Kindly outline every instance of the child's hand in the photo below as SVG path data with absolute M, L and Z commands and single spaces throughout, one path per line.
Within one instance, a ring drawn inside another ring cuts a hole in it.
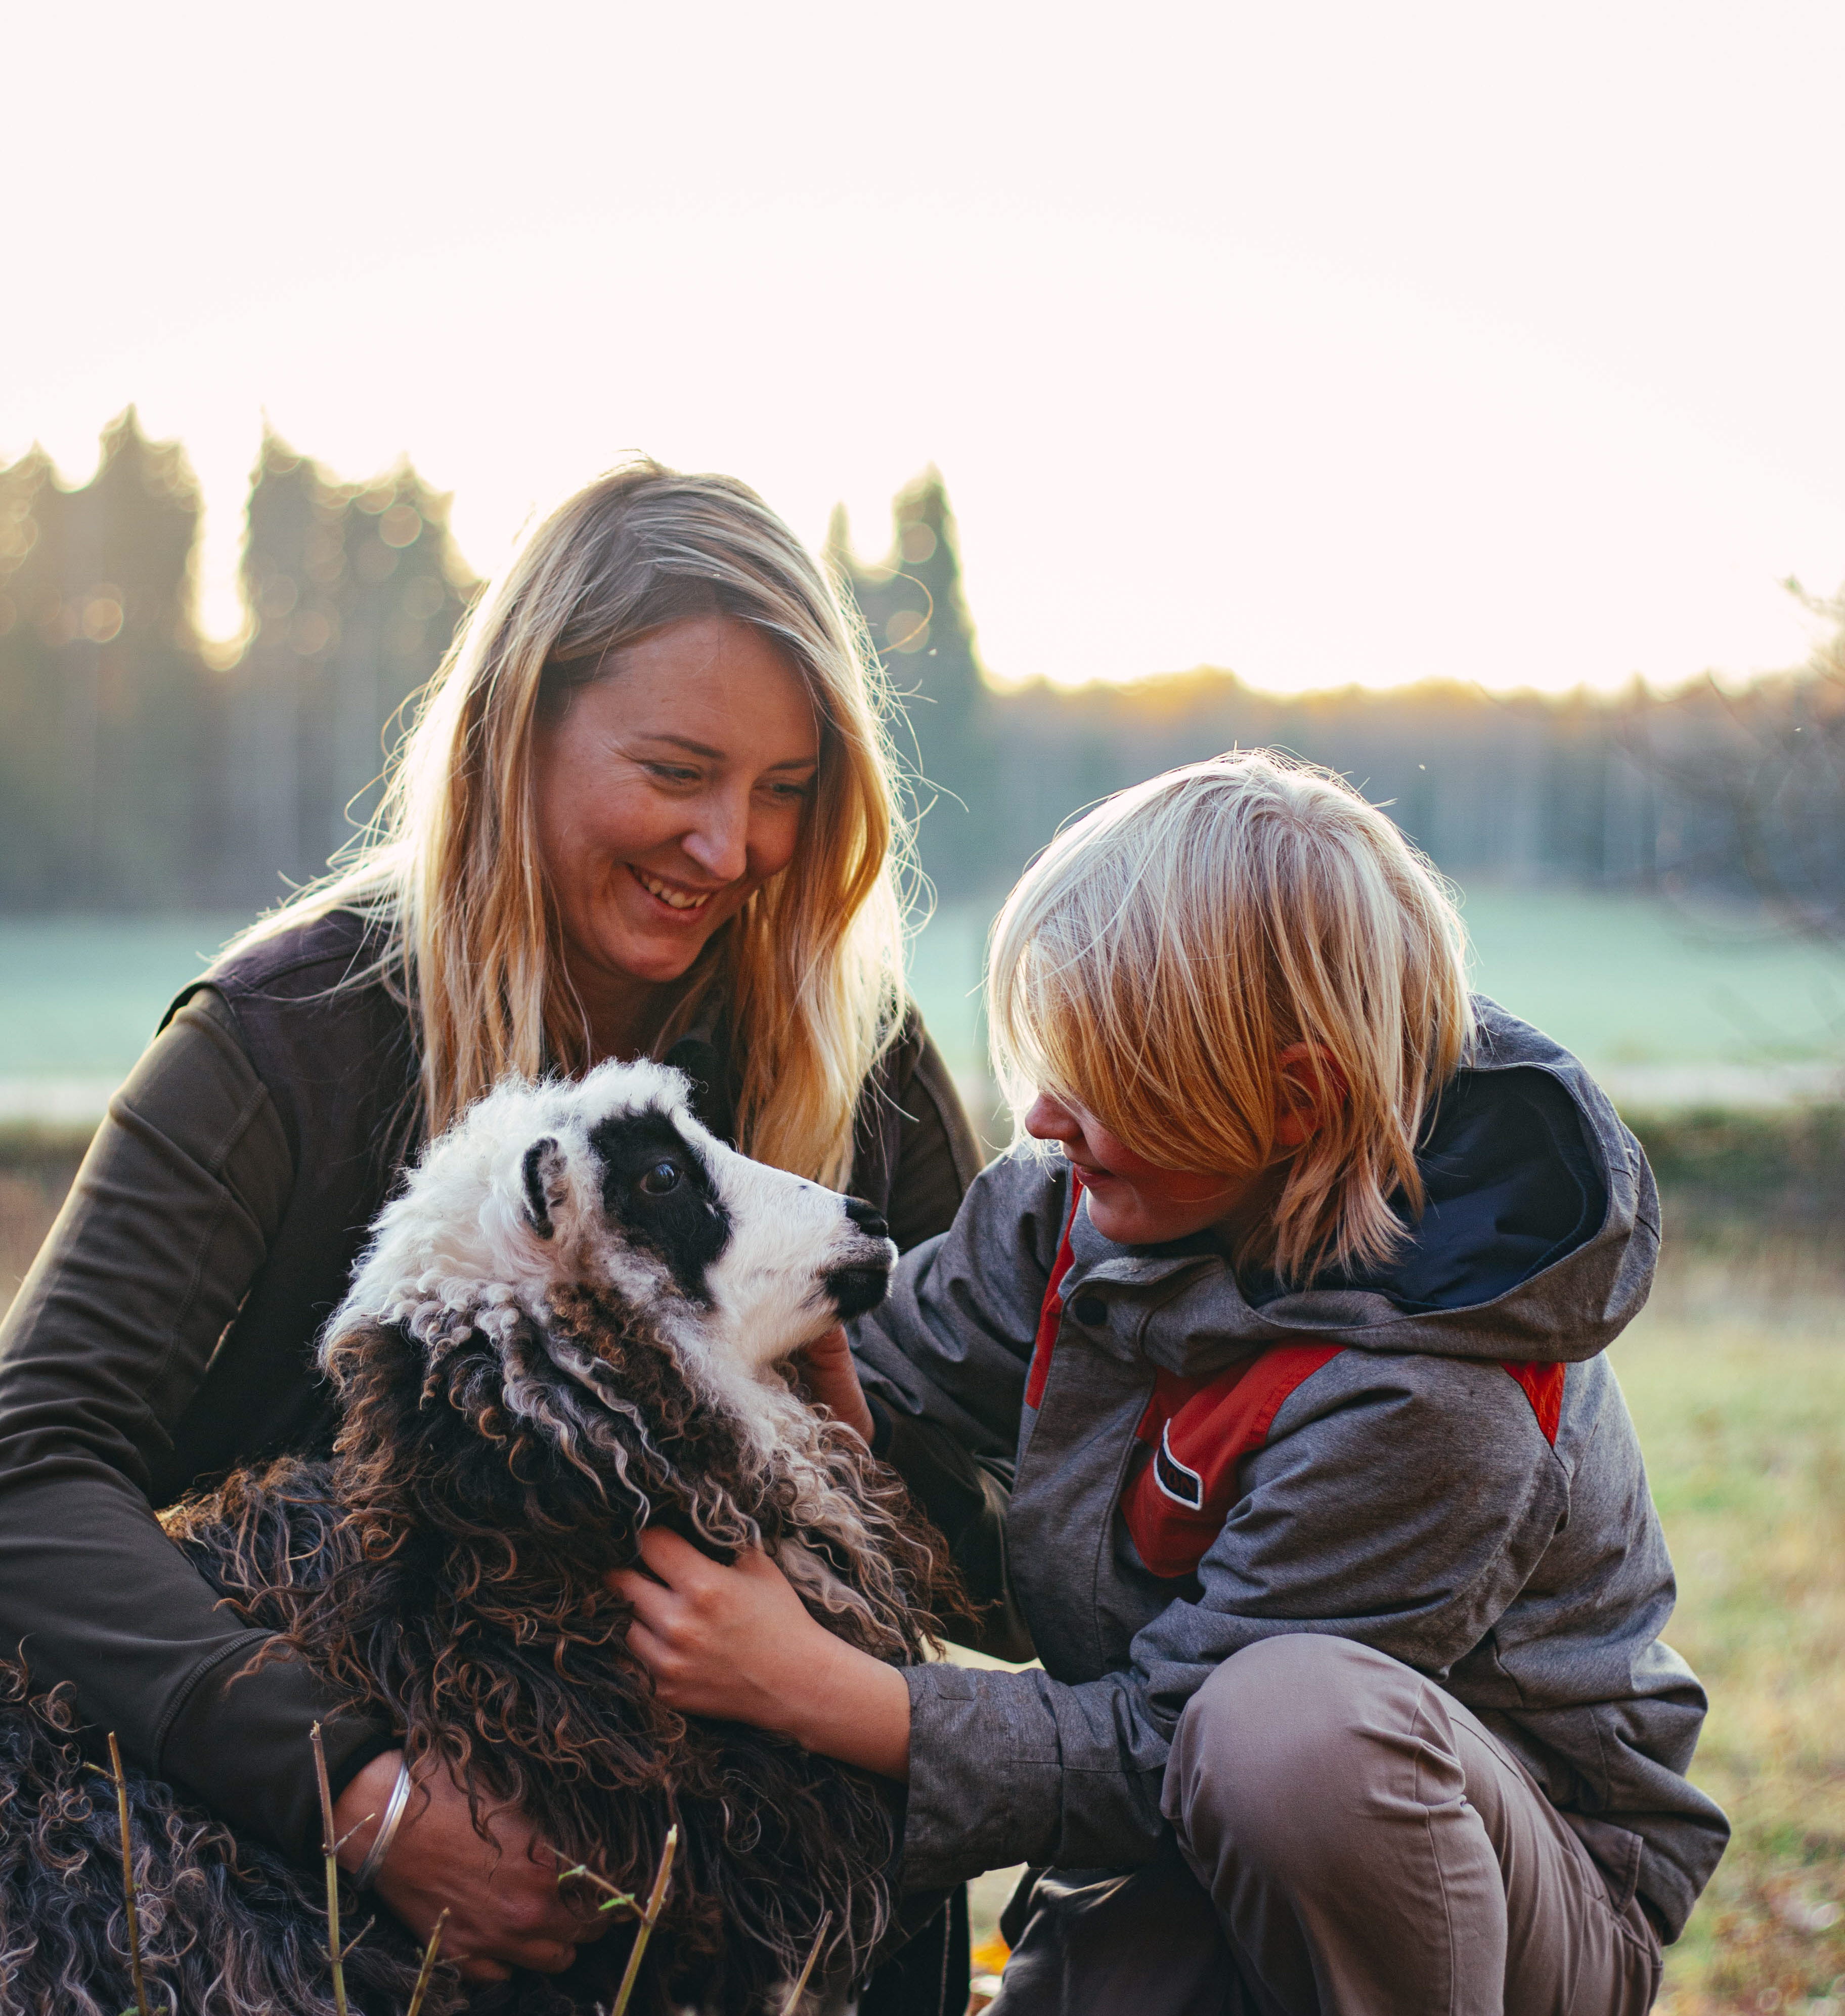
M 682 1537 L 664 1528 L 648 1528 L 638 1543 L 646 1568 L 611 1571 L 606 1585 L 634 1611 L 628 1643 L 653 1675 L 660 1699 L 682 1712 L 742 1723 L 791 1737 L 808 1750 L 899 1779 L 908 1777 L 909 1696 L 902 1674 L 834 1636 L 812 1618 L 779 1568 L 760 1548 L 747 1551 L 731 1567 L 712 1561 Z
M 804 1368 L 805 1381 L 811 1400 L 828 1408 L 837 1420 L 855 1432 L 869 1448 L 874 1433 L 874 1424 L 858 1376 L 843 1325 L 837 1325 L 797 1354 Z

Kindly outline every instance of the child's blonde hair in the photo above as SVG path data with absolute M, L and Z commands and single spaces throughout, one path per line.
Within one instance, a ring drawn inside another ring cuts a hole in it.
M 1264 751 L 1234 753 L 1170 772 L 1110 797 L 1059 836 L 1024 874 L 994 923 L 989 956 L 988 1009 L 995 1071 L 1020 1118 L 1035 1087 L 1075 1100 L 1134 1153 L 1163 1168 L 1244 1175 L 1276 1157 L 1277 1100 L 1292 1096 L 1276 1060 L 1302 1042 L 1322 1050 L 1348 1093 L 1291 1156 L 1277 1210 L 1244 1238 L 1235 1258 L 1295 1281 L 1385 1261 L 1424 1201 L 1414 1152 L 1435 1094 L 1461 1064 L 1473 1038 L 1464 932 L 1446 885 L 1389 819 L 1332 772 Z

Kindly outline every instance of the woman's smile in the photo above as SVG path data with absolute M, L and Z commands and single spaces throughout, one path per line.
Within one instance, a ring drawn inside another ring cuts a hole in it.
M 722 887 L 694 891 L 683 884 L 674 883 L 631 863 L 628 864 L 628 872 L 652 897 L 681 919 L 695 920 Z

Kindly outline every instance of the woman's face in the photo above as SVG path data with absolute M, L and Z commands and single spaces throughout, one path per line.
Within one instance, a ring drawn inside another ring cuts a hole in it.
M 534 751 L 536 812 L 543 866 L 560 920 L 566 959 L 602 1051 L 630 1049 L 643 1040 L 650 989 L 682 977 L 712 935 L 793 857 L 817 773 L 820 735 L 807 687 L 791 659 L 757 629 L 716 614 L 679 621 L 610 656 L 595 682 L 574 692 L 559 715 L 539 722 Z

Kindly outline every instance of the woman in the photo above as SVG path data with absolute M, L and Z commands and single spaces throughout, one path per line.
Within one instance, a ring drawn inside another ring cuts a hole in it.
M 404 1160 L 505 1072 L 580 1071 L 607 1057 L 660 1056 L 688 1071 L 702 1118 L 749 1153 L 872 1200 L 906 1247 L 947 1227 L 978 1163 L 973 1138 L 945 1070 L 904 997 L 895 859 L 904 837 L 875 680 L 836 594 L 790 531 L 742 484 L 644 463 L 601 478 L 558 509 L 470 617 L 407 740 L 377 824 L 347 865 L 252 929 L 181 1000 L 110 1109 L 60 1218 L 0 1332 L 0 1650 L 23 1647 L 36 1685 L 74 1682 L 82 1719 L 224 1818 L 311 1859 L 322 1834 L 307 1730 L 322 1719 L 347 1867 L 363 1867 L 401 1776 L 397 1733 L 343 1716 L 297 1662 L 246 1669 L 264 1634 L 239 1628 L 160 1534 L 153 1510 L 239 1461 L 326 1446 L 332 1426 L 311 1347 Z M 494 1815 L 495 1847 L 474 1832 L 464 1786 L 428 1770 L 403 1809 L 373 1887 L 419 1936 L 448 1908 L 445 1949 L 475 1982 L 565 1967 L 595 1927 L 560 1902 L 552 1859 L 516 1812 Z

